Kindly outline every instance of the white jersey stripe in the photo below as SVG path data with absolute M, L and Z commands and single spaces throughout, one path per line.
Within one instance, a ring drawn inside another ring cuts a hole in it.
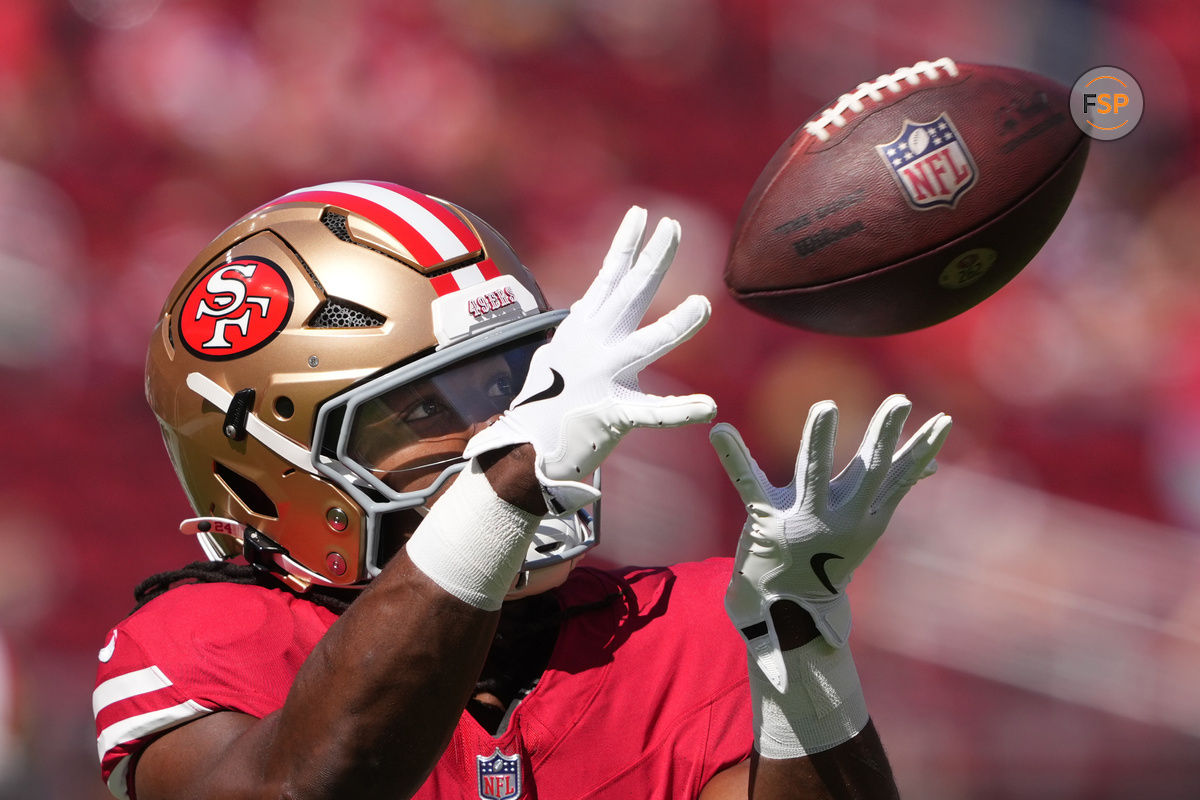
M 412 199 L 383 187 L 361 182 L 344 181 L 323 184 L 294 191 L 280 199 L 303 192 L 328 191 L 351 195 L 377 204 L 392 212 L 409 224 L 435 249 L 445 262 L 462 256 L 470 252 L 457 235 L 431 212 Z
M 105 728 L 99 735 L 97 745 L 99 758 L 103 760 L 104 754 L 116 746 L 174 726 L 181 722 L 211 713 L 212 709 L 207 708 L 190 699 L 177 705 L 125 718 Z
M 102 709 L 113 703 L 146 693 L 169 687 L 173 684 L 157 666 L 153 666 L 111 678 L 100 684 L 93 692 L 93 714 L 98 715 Z

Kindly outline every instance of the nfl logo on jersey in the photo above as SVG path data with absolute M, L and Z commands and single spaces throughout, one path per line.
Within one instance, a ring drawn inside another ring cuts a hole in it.
M 919 210 L 926 210 L 941 206 L 953 208 L 959 200 L 976 182 L 977 171 L 973 158 L 947 115 L 943 113 L 931 121 L 917 123 L 907 120 L 899 136 L 888 143 L 876 146 L 876 150 L 887 165 L 910 206 Z
M 521 767 L 519 755 L 506 756 L 497 748 L 492 756 L 477 756 L 478 787 L 480 800 L 512 800 L 521 794 Z

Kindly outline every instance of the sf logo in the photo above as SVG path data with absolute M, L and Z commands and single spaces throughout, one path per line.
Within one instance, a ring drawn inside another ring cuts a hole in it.
M 252 310 L 257 310 L 259 318 L 267 318 L 272 297 L 263 295 L 249 296 L 246 281 L 253 277 L 258 265 L 251 263 L 233 263 L 212 274 L 204 285 L 210 297 L 201 298 L 196 311 L 196 322 L 205 316 L 216 317 L 212 337 L 201 345 L 206 348 L 228 349 L 232 346 L 227 338 L 227 328 L 233 327 L 240 331 L 242 338 L 247 337 Z M 237 279 L 231 273 L 241 274 L 242 279 Z M 233 316 L 239 309 L 243 309 L 241 314 Z
M 216 359 L 249 353 L 271 340 L 287 322 L 292 304 L 291 286 L 286 276 L 278 266 L 263 258 L 247 257 L 218 265 L 200 279 L 187 297 L 179 317 L 180 337 L 187 348 L 196 355 Z

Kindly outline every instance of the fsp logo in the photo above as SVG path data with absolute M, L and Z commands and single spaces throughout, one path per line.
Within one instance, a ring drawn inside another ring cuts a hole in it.
M 1072 117 L 1078 127 L 1086 134 L 1094 139 L 1111 140 L 1123 137 L 1133 130 L 1140 120 L 1143 110 L 1143 96 L 1139 84 L 1128 72 L 1112 66 L 1103 66 L 1091 69 L 1082 75 L 1073 86 L 1070 99 Z
M 178 317 L 180 339 L 188 350 L 199 357 L 216 360 L 245 355 L 265 345 L 282 329 L 289 319 L 293 302 L 290 282 L 280 267 L 263 257 L 244 257 L 212 267 L 194 286 L 181 307 Z

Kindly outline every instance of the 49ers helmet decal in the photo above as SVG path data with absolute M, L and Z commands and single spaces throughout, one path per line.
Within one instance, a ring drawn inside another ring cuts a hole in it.
M 292 294 L 290 282 L 282 269 L 267 259 L 250 256 L 214 267 L 195 285 L 183 304 L 178 319 L 180 341 L 196 356 L 209 359 L 233 358 L 250 352 L 266 344 L 286 325 L 292 311 Z
M 196 534 L 210 559 L 241 555 L 289 574 L 295 584 L 357 585 L 372 578 L 402 543 L 393 532 L 397 512 L 420 510 L 464 464 L 460 455 L 467 439 L 499 413 L 519 389 L 533 352 L 566 313 L 549 310 L 531 274 L 497 231 L 462 207 L 401 186 L 374 181 L 345 181 L 296 190 L 257 208 L 225 230 L 187 266 L 163 306 L 147 355 L 146 391 L 181 483 L 198 516 L 182 528 Z M 543 522 L 521 580 L 550 566 L 567 566 L 595 543 L 595 533 L 584 516 Z

